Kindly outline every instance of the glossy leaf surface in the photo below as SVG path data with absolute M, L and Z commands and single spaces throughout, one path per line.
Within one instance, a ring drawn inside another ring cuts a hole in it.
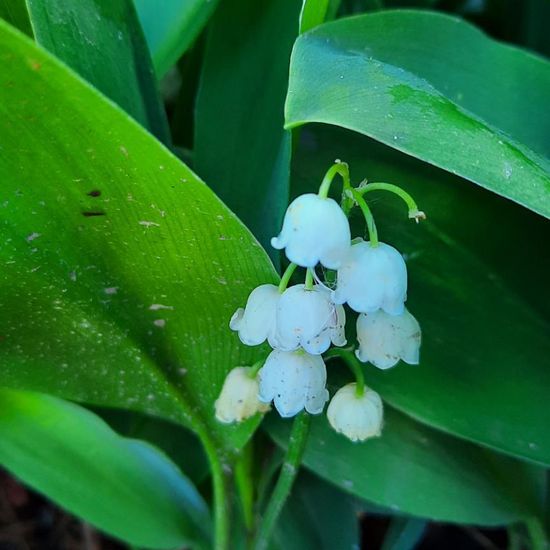
M 354 130 L 465 178 L 548 217 L 550 213 L 550 161 L 548 157 L 548 137 L 550 133 L 550 112 L 547 107 L 547 98 L 550 87 L 550 63 L 529 53 L 495 42 L 464 21 L 437 13 L 394 10 L 347 18 L 318 27 L 300 37 L 293 50 L 286 113 L 287 128 L 310 122 L 323 122 Z
M 200 547 L 207 548 L 210 520 L 207 506 L 193 485 L 164 454 L 145 442 L 122 437 L 110 429 L 99 417 L 77 405 L 43 394 L 4 389 L 0 389 L 0 463 L 29 485 L 48 496 L 64 507 L 103 530 L 132 544 L 152 548 L 174 548 L 197 540 Z
M 4 129 L 0 165 L 0 226 L 2 231 L 0 300 L 3 313 L 0 323 L 0 371 L 3 385 L 42 391 L 91 403 L 138 410 L 189 423 L 206 438 L 217 438 L 231 448 L 240 446 L 252 431 L 253 421 L 236 428 L 221 426 L 214 419 L 213 406 L 226 372 L 237 365 L 250 363 L 264 354 L 261 350 L 243 347 L 228 327 L 228 320 L 256 285 L 277 279 L 266 254 L 239 221 L 190 170 L 133 121 L 48 54 L 5 25 L 0 25 L 0 102 Z

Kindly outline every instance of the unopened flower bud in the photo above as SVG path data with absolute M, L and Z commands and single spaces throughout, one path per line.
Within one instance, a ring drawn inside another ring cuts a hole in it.
M 271 239 L 272 246 L 277 249 L 285 249 L 286 256 L 291 261 L 302 267 L 314 267 L 318 262 L 330 269 L 337 269 L 346 255 L 350 245 L 350 232 L 349 223 L 346 216 L 336 201 L 329 198 L 322 198 L 315 194 L 304 194 L 295 199 L 289 206 L 285 215 L 282 230 L 278 237 Z
M 361 314 L 357 321 L 357 337 L 359 344 L 359 349 L 355 352 L 358 359 L 363 362 L 368 362 L 381 369 L 387 369 L 394 366 L 400 359 L 409 364 L 419 364 L 419 351 L 421 340 L 421 330 L 418 322 L 406 308 L 401 315 L 393 316 L 388 314 L 381 310 L 373 313 Z
M 350 383 L 338 390 L 330 402 L 327 412 L 328 421 L 335 431 L 344 435 L 353 441 L 363 441 L 369 438 L 380 436 L 383 418 L 383 406 L 380 396 L 373 390 L 365 388 L 363 395 L 357 395 L 357 383 Z
M 251 367 L 236 367 L 229 372 L 225 380 L 219 397 L 215 403 L 215 411 L 217 420 L 223 423 L 227 423 L 240 422 L 252 416 L 258 412 L 266 412 L 270 407 L 258 400 L 259 384 L 256 376 L 251 376 Z

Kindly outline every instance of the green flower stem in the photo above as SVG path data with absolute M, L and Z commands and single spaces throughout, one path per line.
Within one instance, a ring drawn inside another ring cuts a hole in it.
M 297 264 L 293 263 L 290 263 L 283 274 L 278 289 L 280 293 L 283 293 L 286 289 L 290 279 L 292 276 L 296 268 L 297 268 Z
M 522 550 L 523 546 L 523 540 L 522 534 L 520 530 L 521 526 L 520 524 L 512 524 L 507 527 L 507 531 L 508 541 L 507 550 Z
M 206 453 L 208 457 L 211 469 L 214 497 L 214 550 L 229 550 L 230 534 L 230 498 L 229 494 L 230 478 L 230 473 L 227 468 L 224 468 L 223 462 L 216 449 L 209 441 L 203 438 L 203 442 Z
M 250 440 L 244 448 L 235 466 L 235 481 L 242 508 L 245 526 L 249 534 L 253 530 L 254 524 L 254 484 L 252 480 L 252 470 L 254 455 L 253 440 Z
M 248 372 L 248 376 L 253 379 L 256 378 L 257 374 L 264 364 L 266 360 L 265 358 L 256 362 L 250 367 L 250 371 Z
M 294 481 L 298 472 L 302 457 L 305 448 L 310 425 L 310 415 L 304 411 L 297 416 L 294 421 L 284 462 L 283 462 L 280 474 L 262 519 L 259 529 L 252 546 L 253 550 L 265 550 L 268 546 L 269 541 L 283 506 L 290 493 Z
M 329 168 L 323 179 L 318 192 L 319 197 L 327 199 L 332 181 L 338 173 L 343 178 L 343 186 L 344 192 L 352 188 L 350 180 L 348 163 L 338 161 Z
M 362 211 L 366 221 L 369 237 L 369 239 L 371 246 L 375 247 L 379 244 L 377 231 L 373 216 L 369 207 L 365 200 L 361 194 L 358 189 L 351 189 L 351 196 L 355 201 Z
M 308 290 L 312 290 L 313 288 L 313 280 L 314 280 L 313 276 L 313 272 L 312 268 L 308 268 L 306 274 L 305 283 L 304 287 Z
M 533 517 L 525 520 L 525 526 L 531 541 L 531 546 L 532 550 L 547 550 L 550 546 L 543 526 L 541 521 L 537 517 Z
M 391 192 L 397 195 L 405 202 L 408 208 L 409 218 L 414 219 L 418 222 L 420 220 L 426 218 L 425 214 L 419 210 L 417 205 L 411 195 L 398 186 L 393 184 L 380 182 L 373 183 L 369 183 L 356 189 L 362 195 L 372 191 L 378 191 L 382 190 Z
M 355 356 L 354 352 L 348 348 L 332 348 L 323 356 L 327 360 L 335 358 L 339 358 L 344 361 L 355 377 L 356 381 L 356 393 L 357 397 L 361 397 L 365 391 L 365 383 L 364 374 L 361 365 Z

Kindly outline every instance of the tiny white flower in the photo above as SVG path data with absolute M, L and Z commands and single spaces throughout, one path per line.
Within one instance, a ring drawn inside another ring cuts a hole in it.
M 369 438 L 380 436 L 383 418 L 383 405 L 380 396 L 374 391 L 365 387 L 363 395 L 358 396 L 356 392 L 356 383 L 350 383 L 338 390 L 330 402 L 327 412 L 328 421 L 335 431 L 344 435 L 353 441 L 363 441 Z
M 276 317 L 277 304 L 281 296 L 276 285 L 269 284 L 264 284 L 254 289 L 249 296 L 245 309 L 239 308 L 232 317 L 229 325 L 231 329 L 238 332 L 240 340 L 245 344 L 251 346 L 259 345 L 267 339 L 272 346 L 275 346 Z
M 329 198 L 322 198 L 315 194 L 304 194 L 295 199 L 289 206 L 284 217 L 282 230 L 278 237 L 271 239 L 272 246 L 277 249 L 285 249 L 286 256 L 291 261 L 302 267 L 314 267 L 318 262 L 330 269 L 337 269 L 343 260 L 350 246 L 350 227 L 346 216 L 336 201 Z
M 309 291 L 302 283 L 289 288 L 282 294 L 277 307 L 277 318 L 276 347 L 285 351 L 293 351 L 301 347 L 310 354 L 318 355 L 323 353 L 330 347 L 331 342 L 340 346 L 345 345 L 345 313 L 343 307 L 331 303 L 330 292 L 320 285 L 316 285 Z
M 317 414 L 321 413 L 329 396 L 326 386 L 326 367 L 320 355 L 311 355 L 302 351 L 290 352 L 274 349 L 268 357 L 264 365 L 259 372 L 259 400 L 265 403 L 273 401 L 276 408 L 282 417 L 292 417 L 303 409 L 312 414 Z
M 215 403 L 215 411 L 217 420 L 223 423 L 227 423 L 240 422 L 252 416 L 258 412 L 266 412 L 270 407 L 258 400 L 259 385 L 257 376 L 251 376 L 251 367 L 236 367 L 229 372 L 225 380 L 219 397 Z
M 357 321 L 357 336 L 360 348 L 355 352 L 358 359 L 363 362 L 368 362 L 381 369 L 387 369 L 394 366 L 400 359 L 409 364 L 419 364 L 419 351 L 421 340 L 421 330 L 418 322 L 406 308 L 401 315 L 395 316 L 390 315 L 381 310 L 373 313 L 361 314 Z
M 394 248 L 384 243 L 379 243 L 377 247 L 372 247 L 369 242 L 360 242 L 351 246 L 350 252 L 338 271 L 337 278 L 337 287 L 332 296 L 333 301 L 338 304 L 348 303 L 351 308 L 360 313 L 369 313 L 381 309 L 392 315 L 398 315 L 403 312 L 407 289 L 407 272 L 405 263 L 401 254 Z

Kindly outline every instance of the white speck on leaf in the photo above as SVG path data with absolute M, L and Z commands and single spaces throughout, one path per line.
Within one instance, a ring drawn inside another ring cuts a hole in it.
M 504 164 L 503 169 L 503 173 L 505 178 L 508 179 L 511 177 L 512 173 L 512 167 L 509 162 L 505 161 Z
M 117 294 L 118 290 L 118 287 L 109 287 L 104 289 L 105 294 L 110 295 L 112 295 Z
M 42 235 L 36 232 L 34 232 L 27 236 L 26 240 L 29 242 L 30 242 L 40 237 Z
M 149 310 L 153 311 L 164 310 L 172 310 L 174 309 L 173 306 L 169 306 L 161 304 L 152 304 L 149 308 Z
M 138 223 L 143 226 L 148 227 L 152 227 L 152 226 L 156 227 L 160 227 L 161 226 L 157 223 L 150 221 L 139 221 Z
M 164 328 L 166 324 L 166 321 L 163 319 L 157 319 L 153 321 L 153 323 L 154 325 L 160 328 Z

